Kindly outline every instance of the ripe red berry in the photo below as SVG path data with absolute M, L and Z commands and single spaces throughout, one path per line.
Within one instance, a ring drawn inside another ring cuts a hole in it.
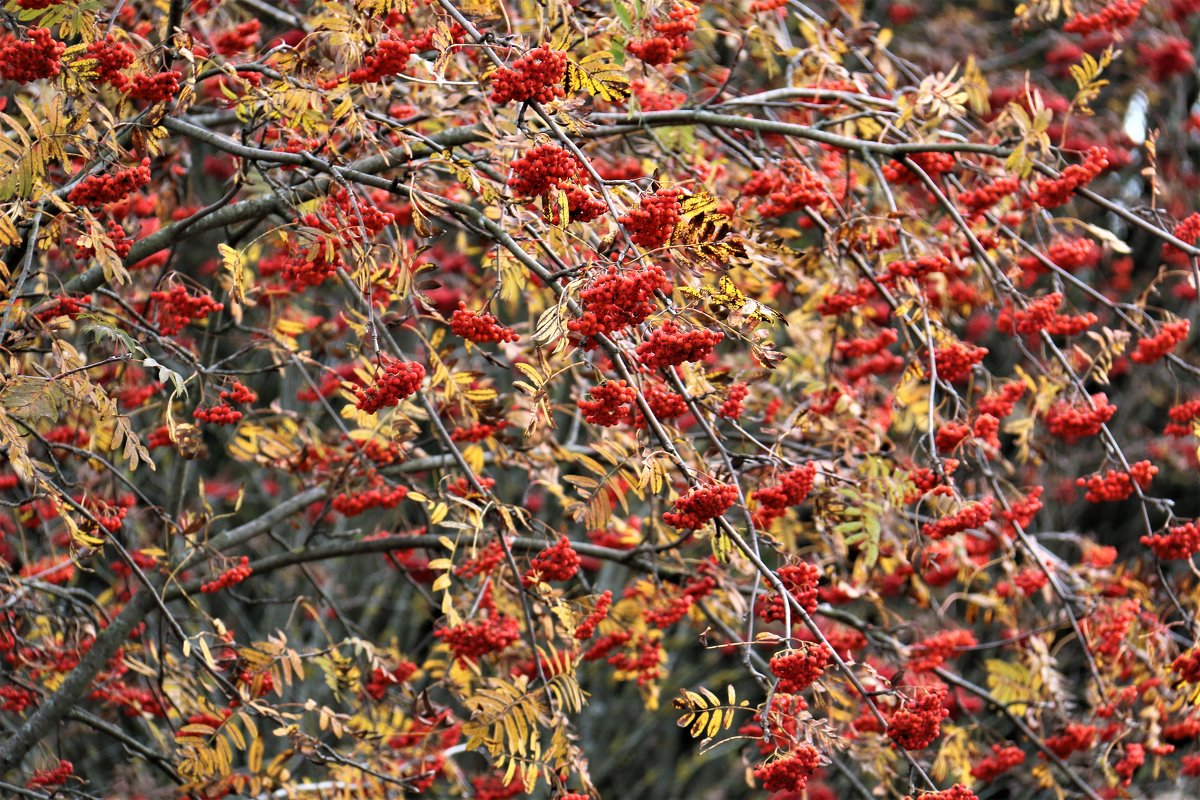
M 0 77 L 5 80 L 23 84 L 38 80 L 57 76 L 61 69 L 60 58 L 67 47 L 65 43 L 54 39 L 47 28 L 28 29 L 23 40 L 7 35 L 0 38 Z
M 574 549 L 569 538 L 563 535 L 555 544 L 539 552 L 532 561 L 529 569 L 522 579 L 527 587 L 539 582 L 566 581 L 573 577 L 579 569 L 580 558 Z
M 713 353 L 715 347 L 724 337 L 721 332 L 704 329 L 697 329 L 685 331 L 673 320 L 668 320 L 660 327 L 654 330 L 646 340 L 637 346 L 637 356 L 643 368 L 651 370 L 678 365 L 687 362 L 697 362 L 703 360 Z
M 618 218 L 618 222 L 625 227 L 632 241 L 639 246 L 650 249 L 661 247 L 668 242 L 676 226 L 681 219 L 682 206 L 680 201 L 681 191 L 677 189 L 660 189 L 653 194 L 640 197 L 639 207 Z
M 494 315 L 488 313 L 474 312 L 467 310 L 465 302 L 460 301 L 459 308 L 453 313 L 450 326 L 453 333 L 461 337 L 477 343 L 490 342 L 516 342 L 520 337 L 515 331 L 500 324 Z
M 252 569 L 249 565 L 249 560 L 248 556 L 243 556 L 237 565 L 224 571 L 215 579 L 202 585 L 201 591 L 205 593 L 214 593 L 242 582 L 252 574 Z
M 672 526 L 685 530 L 696 530 L 725 513 L 738 499 L 737 487 L 731 484 L 713 484 L 694 489 L 681 496 L 675 501 L 673 511 L 664 513 L 663 520 Z
M 921 750 L 928 746 L 939 736 L 941 721 L 950 714 L 944 703 L 947 693 L 945 687 L 923 687 L 915 688 L 915 698 L 903 700 L 899 708 L 892 713 L 888 720 L 887 734 L 892 741 L 893 747 L 911 751 Z
M 622 380 L 607 381 L 591 389 L 589 399 L 582 399 L 577 403 L 586 420 L 593 424 L 611 427 L 619 424 L 630 412 L 630 407 L 635 401 L 637 393 L 635 389 Z
M 143 158 L 139 166 L 119 171 L 110 175 L 106 174 L 90 175 L 78 184 L 68 193 L 67 198 L 72 204 L 96 207 L 119 201 L 149 183 L 151 179 L 150 158 Z
M 383 361 L 383 370 L 377 371 L 374 384 L 356 389 L 356 407 L 367 413 L 374 413 L 384 408 L 395 406 L 418 390 L 425 376 L 425 368 L 419 363 L 396 360 L 384 356 Z
M 567 325 L 569 330 L 584 337 L 612 333 L 645 321 L 657 308 L 654 299 L 656 291 L 669 292 L 670 288 L 663 270 L 659 265 L 652 265 L 643 269 L 620 270 L 614 266 L 594 280 L 589 287 L 582 291 L 580 297 L 583 313 L 579 319 L 569 321 Z
M 501 104 L 513 101 L 547 103 L 565 94 L 562 84 L 566 71 L 568 61 L 566 53 L 541 46 L 530 51 L 514 61 L 512 67 L 501 67 L 492 76 L 493 91 L 489 97 L 490 102 Z

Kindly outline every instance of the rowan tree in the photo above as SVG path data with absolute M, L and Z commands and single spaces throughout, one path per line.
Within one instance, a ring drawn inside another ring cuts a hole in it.
M 1031 0 L 1014 8 L 933 1 L 485 0 L 6 0 L 0 41 L 0 727 L 0 794 L 30 798 L 507 797 L 1112 798 L 1195 794 L 1199 749 L 1200 359 L 1191 343 L 1200 287 L 1200 4 L 1193 0 Z

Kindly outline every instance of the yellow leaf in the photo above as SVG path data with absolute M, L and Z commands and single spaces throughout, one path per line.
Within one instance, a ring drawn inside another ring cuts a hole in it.
M 618 102 L 630 97 L 629 79 L 611 60 L 611 54 L 602 50 L 588 55 L 579 61 L 569 60 L 565 81 L 567 91 L 572 92 L 582 90 L 593 96 L 609 102 Z

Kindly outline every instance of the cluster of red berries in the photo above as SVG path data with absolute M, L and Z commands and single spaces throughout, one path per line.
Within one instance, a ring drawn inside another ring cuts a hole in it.
M 893 747 L 911 751 L 922 750 L 939 737 L 941 721 L 950 714 L 944 703 L 947 693 L 946 687 L 918 687 L 914 701 L 905 701 L 889 716 L 887 734 L 892 741 Z
M 999 419 L 989 414 L 982 414 L 976 418 L 972 426 L 972 435 L 987 446 L 997 450 L 1000 446 L 999 434 L 1000 426 Z
M 976 407 L 980 414 L 987 413 L 1001 420 L 1013 413 L 1015 405 L 1024 395 L 1028 387 L 1023 381 L 1013 380 L 1002 385 L 998 391 L 987 394 L 977 402 Z
M 654 330 L 646 340 L 637 346 L 637 356 L 643 368 L 650 371 L 665 367 L 675 366 L 687 362 L 697 362 L 703 360 L 712 354 L 715 346 L 724 338 L 722 332 L 705 329 L 698 329 L 683 331 L 674 320 L 668 320 L 661 327 Z
M 69 582 L 76 576 L 76 568 L 74 562 L 69 558 L 61 558 L 54 556 L 47 556 L 24 565 L 19 572 L 20 577 L 28 577 L 35 576 L 43 582 L 61 585 Z
M 201 589 L 202 593 L 215 593 L 244 581 L 252 574 L 252 569 L 249 565 L 249 560 L 248 556 L 243 556 L 237 565 L 224 571 L 215 579 L 202 585 Z
M 1126 600 L 1117 605 L 1108 604 L 1099 607 L 1086 622 L 1086 628 L 1092 631 L 1096 644 L 1092 647 L 1096 655 L 1115 659 L 1125 647 L 1125 640 L 1131 626 L 1138 616 L 1139 605 L 1133 600 Z
M 935 435 L 935 445 L 938 451 L 944 453 L 951 452 L 971 434 L 971 428 L 963 423 L 952 421 L 940 426 Z
M 1118 502 L 1126 499 L 1133 493 L 1135 484 L 1143 489 L 1147 488 L 1159 469 L 1149 461 L 1143 460 L 1132 465 L 1129 472 L 1121 470 L 1108 470 L 1104 474 L 1077 478 L 1076 485 L 1087 489 L 1085 500 L 1092 503 L 1107 502 Z
M 756 526 L 766 528 L 777 519 L 783 516 L 788 508 L 802 503 L 812 489 L 816 473 L 816 466 L 813 461 L 782 474 L 777 484 L 756 490 L 750 495 L 757 504 L 753 517 Z
M 236 380 L 231 389 L 222 391 L 219 396 L 222 401 L 246 405 L 254 404 L 258 398 L 256 393 L 248 387 Z
M 1063 732 L 1046 738 L 1045 744 L 1049 750 L 1064 759 L 1069 757 L 1072 753 L 1084 751 L 1090 748 L 1095 741 L 1096 731 L 1095 726 L 1072 722 L 1067 725 Z
M 18 686 L 0 686 L 0 711 L 11 712 L 21 714 L 35 702 L 35 694 Z
M 816 609 L 819 602 L 818 584 L 820 576 L 819 568 L 806 562 L 799 562 L 779 568 L 777 575 L 786 590 L 807 613 L 812 614 Z M 784 599 L 776 592 L 772 592 L 758 608 L 758 614 L 763 620 L 769 622 L 785 620 Z
M 1160 560 L 1189 560 L 1195 553 L 1200 552 L 1200 528 L 1194 521 L 1181 525 L 1171 527 L 1167 533 L 1141 537 L 1140 542 L 1145 546 L 1149 547 Z
M 1099 318 L 1094 312 L 1087 312 L 1082 314 L 1072 315 L 1059 314 L 1054 316 L 1046 327 L 1047 332 L 1056 336 L 1076 336 L 1096 324 Z
M 1092 147 L 1085 154 L 1082 163 L 1066 167 L 1057 179 L 1044 178 L 1037 181 L 1030 199 L 1034 203 L 1044 208 L 1055 208 L 1066 204 L 1078 189 L 1085 186 L 1097 177 L 1110 163 L 1107 149 L 1103 147 Z
M 550 223 L 557 226 L 565 226 L 569 221 L 590 222 L 604 215 L 607 210 L 605 203 L 596 197 L 587 189 L 576 184 L 568 184 L 561 188 L 566 200 L 567 214 L 565 220 L 561 212 L 561 206 L 557 203 L 544 201 L 544 218 Z
M 66 317 L 73 320 L 84 310 L 83 306 L 91 302 L 91 295 L 85 295 L 81 297 L 60 296 L 55 299 L 55 304 L 40 312 L 35 315 L 38 320 L 46 322 L 58 317 Z
M 1175 658 L 1170 667 L 1171 671 L 1177 673 L 1181 682 L 1193 684 L 1200 684 L 1200 649 L 1194 649 Z
M 138 73 L 131 78 L 122 90 L 130 99 L 146 101 L 152 103 L 166 103 L 173 99 L 179 92 L 179 81 L 182 76 L 180 72 L 173 70 L 154 74 Z
M 577 158 L 566 150 L 553 144 L 547 143 L 530 148 L 519 158 L 512 162 L 509 185 L 515 196 L 531 198 L 545 195 L 561 185 L 568 184 L 576 180 L 582 171 L 582 166 Z
M 89 44 L 86 51 L 87 57 L 96 61 L 95 70 L 97 74 L 97 79 L 102 83 L 110 83 L 121 91 L 126 85 L 128 80 L 121 72 L 134 63 L 136 55 L 134 50 L 122 43 L 117 41 L 111 34 L 103 39 L 99 39 Z
M 1115 31 L 1119 28 L 1129 27 L 1138 17 L 1147 0 L 1114 0 L 1097 13 L 1084 15 L 1079 13 L 1071 17 L 1063 26 L 1063 31 L 1086 36 L 1101 31 Z
M 1179 320 L 1162 325 L 1160 331 L 1156 335 L 1139 340 L 1135 351 L 1129 357 L 1134 361 L 1140 363 L 1150 363 L 1158 360 L 1169 354 L 1172 350 L 1186 339 L 1190 331 L 1190 322 L 1186 319 Z
M 918 152 L 909 155 L 910 160 L 922 171 L 931 178 L 935 179 L 940 175 L 951 172 L 955 166 L 956 160 L 953 153 L 939 152 Z M 883 165 L 882 172 L 886 180 L 896 183 L 916 183 L 921 182 L 920 176 L 900 161 L 893 160 Z
M 738 500 L 738 491 L 736 486 L 731 484 L 711 484 L 694 489 L 676 499 L 672 510 L 663 514 L 664 521 L 673 526 L 682 530 L 696 530 L 725 513 Z
M 474 443 L 482 441 L 495 435 L 506 428 L 508 424 L 506 420 L 501 420 L 495 423 L 479 423 L 466 427 L 457 427 L 451 434 L 451 440 L 456 441 L 464 441 Z
M 105 250 L 109 250 L 115 253 L 117 257 L 124 259 L 132 249 L 134 239 L 126 235 L 124 228 L 115 220 L 111 220 L 107 223 L 108 241 L 92 235 L 86 239 L 82 236 L 76 240 L 76 258 L 81 260 L 94 257 L 97 244 Z
M 786 693 L 797 694 L 816 682 L 823 673 L 832 656 L 832 650 L 823 643 L 808 646 L 801 650 L 792 650 L 775 654 L 770 660 L 769 666 L 771 673 L 779 679 L 775 690 Z
M 635 401 L 637 393 L 635 389 L 622 380 L 606 381 L 590 390 L 590 399 L 580 399 L 578 405 L 586 420 L 590 423 L 610 427 L 620 424 L 622 420 L 630 414 L 631 406 Z
M 754 777 L 762 784 L 764 789 L 771 792 L 789 792 L 798 794 L 804 791 L 810 777 L 820 767 L 820 754 L 814 747 L 806 743 L 802 743 L 781 758 L 760 765 L 754 769 Z
M 554 544 L 538 553 L 532 560 L 529 569 L 522 579 L 523 585 L 530 586 L 540 582 L 559 581 L 567 581 L 577 573 L 580 565 L 580 557 L 573 547 L 569 538 L 564 535 Z
M 193 321 L 214 312 L 223 311 L 223 304 L 215 301 L 208 295 L 189 295 L 183 285 L 175 285 L 168 291 L 153 291 L 149 297 L 157 306 L 157 314 L 159 329 L 162 334 L 172 337 Z
M 1067 401 L 1059 401 L 1046 412 L 1045 419 L 1047 430 L 1053 435 L 1069 443 L 1073 443 L 1079 439 L 1096 435 L 1115 413 L 1117 407 L 1109 403 L 1105 394 L 1097 393 L 1090 397 L 1095 407 L 1079 407 Z
M 1064 299 L 1061 293 L 1055 292 L 1039 298 L 1030 303 L 1026 309 L 1019 309 L 1012 313 L 1008 320 L 997 320 L 997 328 L 1003 333 L 1009 333 L 1016 332 L 1024 335 L 1035 334 L 1049 327 L 1057 316 L 1057 311 Z
M 888 352 L 884 352 L 875 355 L 850 367 L 845 370 L 844 376 L 847 383 L 853 384 L 870 375 L 884 375 L 900 371 L 906 364 L 905 359 L 898 355 Z
M 1173 235 L 1184 243 L 1195 245 L 1200 238 L 1200 212 L 1194 212 L 1177 224 L 1173 230 Z M 1169 244 L 1163 244 L 1163 256 L 1184 256 L 1184 252 Z
M 1014 176 L 1005 176 L 994 180 L 987 184 L 972 190 L 962 192 L 958 197 L 959 202 L 974 215 L 980 214 L 997 204 L 1006 197 L 1015 193 L 1020 188 L 1020 179 Z
M 334 236 L 321 236 L 307 254 L 296 253 L 289 256 L 283 264 L 282 276 L 295 290 L 302 290 L 307 287 L 319 286 L 335 273 L 344 261 L 337 250 L 342 244 L 341 240 Z
M 824 316 L 838 316 L 867 302 L 876 294 L 876 290 L 869 280 L 862 278 L 853 290 L 842 292 L 835 291 L 823 296 L 817 307 L 818 313 Z
M 1164 725 L 1162 732 L 1163 739 L 1176 743 L 1181 743 L 1193 740 L 1200 736 L 1200 717 L 1192 716 L 1180 722 Z
M 660 265 L 651 265 L 643 269 L 619 270 L 615 265 L 593 281 L 589 287 L 581 292 L 580 297 L 583 313 L 579 319 L 568 321 L 567 328 L 582 337 L 588 337 L 615 332 L 644 321 L 655 311 L 657 305 L 653 302 L 656 292 L 670 292 L 671 288 Z
M 764 197 L 765 201 L 756 208 L 763 217 L 777 217 L 811 208 L 819 210 L 828 206 L 832 198 L 825 178 L 796 159 L 785 159 L 778 166 L 754 174 L 742 189 L 743 196 L 752 197 Z
M 1177 75 L 1191 74 L 1196 64 L 1195 59 L 1191 51 L 1192 44 L 1188 39 L 1177 36 L 1168 36 L 1152 44 L 1140 43 L 1138 47 L 1138 62 L 1149 68 L 1151 79 L 1157 83 L 1165 82 Z
M 275 691 L 276 687 L 272 674 L 267 670 L 255 672 L 244 670 L 238 676 L 238 682 L 249 690 L 250 695 L 255 698 L 263 697 L 269 693 Z M 233 700 L 230 705 L 239 705 L 238 700 Z
M 931 468 L 923 467 L 915 467 L 909 470 L 908 477 L 914 485 L 914 490 L 905 495 L 904 503 L 916 503 L 930 493 L 937 495 L 949 495 L 954 492 L 947 482 L 952 482 L 952 476 L 960 463 L 957 459 L 947 458 L 942 461 L 942 469 L 940 473 Z
M 460 301 L 459 308 L 454 311 L 450 324 L 451 330 L 454 334 L 475 343 L 496 342 L 516 342 L 520 336 L 513 330 L 500 324 L 495 316 L 489 313 L 479 313 L 468 310 L 465 303 Z
M 389 687 L 401 684 L 408 680 L 418 669 L 417 664 L 403 659 L 395 669 L 388 670 L 381 667 L 375 667 L 369 680 L 364 686 L 364 692 L 376 701 L 381 701 Z
M 894 328 L 884 328 L 876 336 L 869 338 L 856 337 L 846 341 L 840 341 L 835 344 L 836 351 L 846 359 L 860 358 L 877 354 L 881 352 L 898 340 L 898 334 Z
M 454 496 L 466 498 L 479 495 L 474 486 L 475 485 L 464 476 L 458 478 L 453 482 L 446 485 L 446 492 Z M 481 488 L 486 492 L 491 490 L 495 484 L 495 479 L 483 476 L 477 476 L 476 480 Z
M 631 42 L 628 46 L 629 52 L 649 65 L 659 65 L 669 63 L 687 44 L 687 37 L 696 27 L 696 19 L 700 10 L 696 7 L 677 4 L 671 8 L 667 20 L 654 23 L 651 27 L 657 35 L 648 39 Z
M 921 529 L 923 535 L 934 540 L 940 540 L 964 531 L 980 528 L 992 518 L 994 499 L 989 496 L 980 501 L 972 502 L 962 507 L 958 512 L 933 522 L 925 523 Z
M 1023 529 L 1028 527 L 1036 515 L 1045 506 L 1040 498 L 1044 492 L 1044 487 L 1036 486 L 1018 500 L 1010 502 L 1009 508 L 1001 511 L 1000 515 L 1004 523 L 1004 529 L 1010 536 L 1015 535 L 1015 526 L 1019 526 Z
M 49 30 L 45 28 L 37 28 L 26 31 L 26 38 L 22 40 L 6 35 L 0 39 L 0 78 L 22 84 L 58 75 L 61 69 L 60 59 L 66 48 L 66 43 L 53 39 Z
M 151 179 L 150 158 L 143 158 L 139 166 L 122 170 L 110 175 L 91 175 L 80 182 L 67 194 L 67 199 L 74 204 L 96 207 L 119 201 L 149 183 Z
M 59 4 L 65 0 L 16 0 L 17 6 L 25 10 L 43 10 L 52 6 Z
M 425 376 L 425 369 L 422 364 L 384 357 L 384 366 L 381 372 L 377 372 L 372 385 L 358 388 L 356 392 L 356 407 L 366 413 L 375 413 L 381 409 L 396 406 L 402 400 L 417 392 Z
M 725 399 L 717 410 L 718 416 L 729 419 L 736 420 L 741 417 L 745 409 L 745 400 L 749 394 L 749 386 L 743 382 L 737 382 L 730 386 Z
M 378 83 L 388 77 L 400 74 L 404 71 L 411 56 L 430 48 L 432 44 L 432 31 L 428 31 L 414 39 L 408 40 L 391 37 L 384 39 L 377 44 L 374 51 L 364 58 L 362 65 L 347 75 L 348 82 L 354 84 Z
M 688 410 L 685 398 L 681 395 L 668 389 L 656 382 L 647 382 L 643 389 L 643 395 L 654 417 L 660 421 L 669 421 L 684 415 Z M 630 424 L 636 429 L 645 429 L 647 421 L 639 406 L 633 404 Z
M 974 635 L 968 630 L 949 630 L 932 635 L 912 645 L 910 658 L 907 667 L 910 672 L 929 672 L 939 667 L 961 649 L 973 647 L 978 644 Z
M 738 729 L 738 734 L 758 740 L 756 744 L 761 755 L 766 756 L 779 751 L 786 751 L 802 740 L 803 734 L 799 729 L 798 719 L 808 708 L 808 704 L 802 695 L 790 695 L 775 691 L 771 696 L 770 705 L 759 714 L 755 715 L 754 719 Z
M 565 52 L 557 51 L 545 46 L 539 46 L 514 61 L 511 68 L 503 67 L 497 70 L 492 77 L 493 90 L 489 98 L 492 103 L 503 104 L 511 101 L 547 103 L 565 95 L 562 84 L 566 73 L 568 59 Z
M 552 224 L 564 227 L 570 220 L 589 222 L 603 215 L 608 207 L 587 189 L 573 181 L 581 175 L 579 162 L 565 151 L 552 145 L 542 145 L 529 150 L 524 157 L 512 163 L 513 173 L 509 183 L 517 196 L 526 197 L 542 196 L 543 217 Z M 550 197 L 551 193 L 560 190 L 566 203 L 566 218 L 564 218 L 560 202 Z
M 1191 436 L 1195 422 L 1200 418 L 1200 399 L 1195 399 L 1171 407 L 1168 412 L 1170 421 L 1164 429 L 1164 435 L 1180 438 Z
M 524 781 L 516 775 L 506 783 L 502 776 L 494 774 L 485 774 L 471 779 L 474 790 L 472 796 L 478 800 L 510 800 L 524 793 Z
M 502 614 L 496 614 L 477 621 L 468 621 L 456 626 L 438 629 L 434 635 L 447 643 L 456 658 L 474 661 L 487 654 L 501 652 L 520 637 L 520 627 L 516 619 Z
M 971 773 L 972 777 L 983 782 L 990 782 L 1000 775 L 1024 763 L 1027 755 L 1019 747 L 994 744 L 992 748 L 992 754 L 985 757 L 972 766 Z
M 1146 757 L 1145 745 L 1138 743 L 1130 743 L 1125 745 L 1123 756 L 1114 767 L 1114 771 L 1122 780 L 1122 785 L 1127 786 L 1131 784 L 1134 773 L 1145 763 Z
M 915 799 L 916 800 L 979 800 L 976 794 L 963 784 L 954 784 L 950 789 L 937 791 L 922 791 Z M 914 800 L 912 796 L 906 796 L 903 800 Z
M 664 598 L 660 594 L 657 606 L 643 609 L 642 617 L 650 627 L 665 630 L 676 623 L 689 613 L 695 601 L 691 596 L 677 594 Z
M 255 47 L 260 41 L 261 22 L 255 18 L 251 20 L 237 25 L 231 30 L 225 30 L 214 36 L 213 43 L 215 50 L 223 56 L 232 56 Z
M 88 519 L 84 527 L 91 527 L 95 524 L 108 533 L 115 533 L 120 530 L 130 508 L 134 506 L 133 497 L 125 496 L 117 499 L 117 505 L 95 498 L 86 498 L 79 496 L 74 499 L 85 507 L 94 519 L 95 523 Z
M 72 762 L 61 759 L 55 767 L 47 769 L 35 771 L 27 783 L 27 787 L 61 786 L 75 773 Z
M 216 425 L 233 425 L 240 421 L 244 416 L 242 412 L 235 409 L 226 403 L 222 402 L 210 407 L 197 407 L 193 412 L 193 418 L 199 421 Z
M 1046 258 L 1062 269 L 1073 273 L 1081 270 L 1096 267 L 1102 254 L 1102 250 L 1093 239 L 1081 237 L 1056 238 L 1046 250 Z M 1019 260 L 1019 265 L 1027 271 L 1040 272 L 1044 269 L 1041 261 L 1030 255 Z
M 592 611 L 574 630 L 574 638 L 581 641 L 589 639 L 594 635 L 599 624 L 607 615 L 612 603 L 613 596 L 611 590 L 607 590 L 599 596 Z
M 945 255 L 924 255 L 916 259 L 894 261 L 887 264 L 885 273 L 877 278 L 881 283 L 888 286 L 894 285 L 898 278 L 906 278 L 918 280 L 934 273 L 952 274 L 956 271 L 953 264 Z
M 963 380 L 969 376 L 973 367 L 981 362 L 988 352 L 987 348 L 976 346 L 959 341 L 955 341 L 949 344 L 938 347 L 934 352 L 934 360 L 938 377 L 946 382 L 951 383 Z
M 624 226 L 635 244 L 648 249 L 661 247 L 669 242 L 674 229 L 681 219 L 682 206 L 680 200 L 682 193 L 679 189 L 658 189 L 654 194 L 640 197 L 639 207 L 618 218 L 618 223 Z
M 487 543 L 484 547 L 480 548 L 475 556 L 455 568 L 455 575 L 467 579 L 471 579 L 492 573 L 506 559 L 505 544 L 498 538 Z
M 408 489 L 403 486 L 389 487 L 380 483 L 369 488 L 353 492 L 340 493 L 332 499 L 331 504 L 334 510 L 346 517 L 356 516 L 374 508 L 380 508 L 389 509 L 394 508 L 407 497 Z

